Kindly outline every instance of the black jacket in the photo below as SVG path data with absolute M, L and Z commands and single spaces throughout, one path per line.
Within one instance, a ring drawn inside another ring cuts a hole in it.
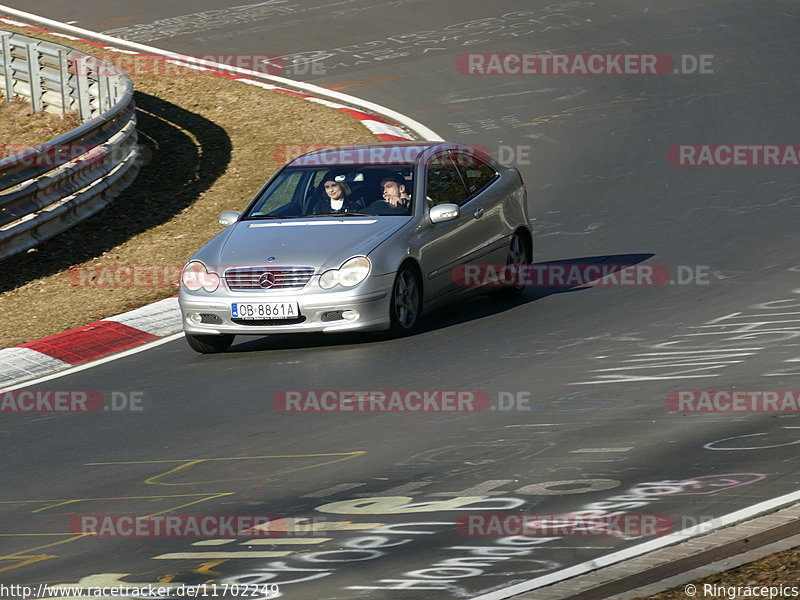
M 359 203 L 353 200 L 346 198 L 341 209 L 337 211 L 331 208 L 330 198 L 326 197 L 319 200 L 313 205 L 312 214 L 316 214 L 334 212 L 341 212 L 346 213 L 357 212 L 361 212 L 363 208 Z

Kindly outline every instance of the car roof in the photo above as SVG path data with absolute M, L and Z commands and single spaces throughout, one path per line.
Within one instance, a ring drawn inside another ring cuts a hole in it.
M 406 142 L 394 142 L 388 142 L 335 146 L 313 150 L 298 157 L 286 165 L 291 167 L 312 166 L 376 165 L 390 165 L 413 164 L 421 153 L 432 147 L 441 145 L 441 142 L 410 141 Z

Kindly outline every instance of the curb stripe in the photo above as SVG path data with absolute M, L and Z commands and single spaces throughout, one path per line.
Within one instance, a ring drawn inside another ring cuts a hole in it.
M 360 111 L 345 107 L 342 108 L 338 108 L 340 111 L 348 114 L 358 120 L 364 121 L 365 120 L 377 121 L 386 124 L 395 126 L 388 121 L 377 116 Z
M 30 379 L 46 375 L 69 367 L 69 364 L 33 350 L 25 348 L 15 347 L 0 350 L 0 390 L 17 381 Z
M 154 335 L 114 321 L 98 321 L 88 325 L 19 345 L 17 348 L 27 348 L 72 365 L 76 365 L 131 348 L 159 338 Z

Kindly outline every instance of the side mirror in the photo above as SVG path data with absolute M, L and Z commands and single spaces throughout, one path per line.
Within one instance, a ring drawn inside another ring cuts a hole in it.
M 434 206 L 430 209 L 429 216 L 430 221 L 435 224 L 437 223 L 449 221 L 458 218 L 460 215 L 460 207 L 456 204 L 445 203 Z
M 219 224 L 224 227 L 228 227 L 236 223 L 241 215 L 241 213 L 234 211 L 225 211 L 220 215 L 219 220 Z

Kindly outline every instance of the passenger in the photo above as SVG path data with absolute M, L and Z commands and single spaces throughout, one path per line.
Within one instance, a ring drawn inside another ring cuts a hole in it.
M 411 211 L 411 197 L 407 190 L 407 183 L 404 177 L 399 174 L 394 174 L 383 178 L 380 182 L 380 187 L 383 199 L 370 204 L 365 210 L 365 212 L 378 215 L 410 215 Z
M 336 181 L 335 176 L 329 173 L 325 177 L 320 184 L 318 188 L 318 195 L 322 197 L 315 203 L 312 209 L 312 214 L 335 213 L 355 213 L 360 212 L 362 207 L 356 202 L 348 198 L 351 193 L 350 187 L 344 182 Z

